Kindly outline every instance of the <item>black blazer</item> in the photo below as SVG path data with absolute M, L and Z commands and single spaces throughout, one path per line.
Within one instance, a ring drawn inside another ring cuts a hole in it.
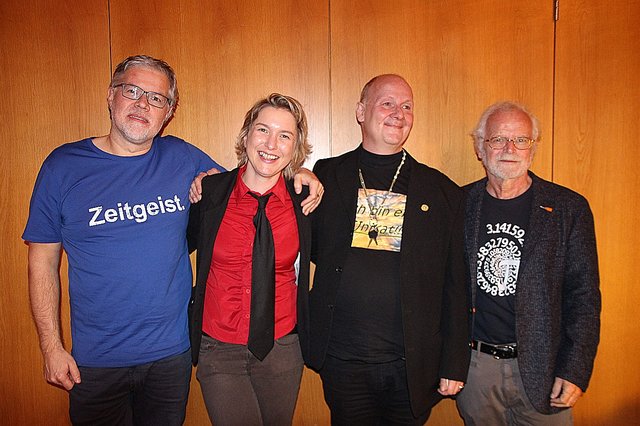
M 573 191 L 539 178 L 531 172 L 533 196 L 529 224 L 524 244 L 516 288 L 516 334 L 518 349 L 518 365 L 527 395 L 537 411 L 549 414 L 561 410 L 550 406 L 549 397 L 556 376 L 569 381 L 585 391 L 589 383 L 599 339 L 601 298 L 599 288 L 599 277 L 593 217 L 586 199 Z M 465 246 L 473 305 L 475 304 L 477 251 L 481 208 L 487 182 L 486 178 L 464 187 L 468 192 L 465 231 Z
M 412 409 L 416 417 L 422 414 L 442 398 L 437 391 L 440 377 L 464 381 L 467 374 L 470 352 L 468 341 L 468 293 L 465 286 L 463 250 L 463 191 L 443 174 L 418 162 L 408 154 L 406 162 L 411 167 L 401 247 L 401 303 L 407 375 Z M 310 351 L 305 360 L 310 367 L 319 370 L 323 367 L 332 325 L 333 308 L 342 278 L 342 268 L 350 250 L 357 203 L 358 177 L 358 149 L 341 156 L 317 162 L 314 171 L 325 187 L 323 201 L 312 215 L 312 260 L 316 265 L 314 281 L 310 295 Z
M 195 286 L 192 290 L 192 295 L 189 305 L 189 330 L 193 365 L 197 365 L 202 335 L 202 322 L 206 282 L 210 268 L 214 243 L 238 174 L 238 168 L 231 171 L 205 177 L 202 181 L 202 200 L 191 206 L 187 234 L 187 238 L 190 252 L 197 249 Z M 286 181 L 286 185 L 292 199 L 298 227 L 300 254 L 300 266 L 298 275 L 297 310 L 297 330 L 303 355 L 308 352 L 308 297 L 311 235 L 310 220 L 307 216 L 303 215 L 300 204 L 308 194 L 308 188 L 304 187 L 303 193 L 299 195 L 294 192 L 292 181 Z

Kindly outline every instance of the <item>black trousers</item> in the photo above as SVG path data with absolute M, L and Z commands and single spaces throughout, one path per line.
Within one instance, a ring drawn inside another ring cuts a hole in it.
M 137 366 L 117 368 L 95 368 L 79 367 L 81 375 L 81 383 L 75 385 L 69 393 L 71 422 L 75 425 L 162 425 L 168 426 L 181 425 L 184 421 L 191 376 L 191 360 L 190 351 L 181 354 Z
M 429 417 L 430 411 L 417 418 L 413 415 L 410 404 L 405 362 L 403 359 L 385 363 L 373 364 L 354 361 L 347 361 L 328 356 L 320 373 L 323 385 L 325 399 L 331 411 L 331 425 L 423 425 Z

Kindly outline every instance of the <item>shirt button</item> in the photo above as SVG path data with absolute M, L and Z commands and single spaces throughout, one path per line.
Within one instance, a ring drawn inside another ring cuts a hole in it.
M 245 291 L 246 294 L 249 294 L 250 293 L 250 289 L 248 288 L 246 288 Z
M 250 314 L 245 314 L 244 317 L 248 319 L 249 317 L 250 319 Z

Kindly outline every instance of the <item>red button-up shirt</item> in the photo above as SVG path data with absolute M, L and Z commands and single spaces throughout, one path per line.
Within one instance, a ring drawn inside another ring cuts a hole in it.
M 246 169 L 246 165 L 239 172 L 214 244 L 212 260 L 206 286 L 203 320 L 203 331 L 217 340 L 237 344 L 247 344 L 249 331 L 251 296 L 252 254 L 255 231 L 253 220 L 257 210 L 257 200 L 248 194 L 250 190 L 241 179 Z M 282 175 L 275 186 L 266 193 L 272 192 L 266 207 L 266 213 L 271 225 L 274 237 L 276 290 L 275 295 L 275 340 L 291 332 L 296 323 L 296 294 L 297 290 L 295 264 L 299 250 L 299 240 L 294 208 Z

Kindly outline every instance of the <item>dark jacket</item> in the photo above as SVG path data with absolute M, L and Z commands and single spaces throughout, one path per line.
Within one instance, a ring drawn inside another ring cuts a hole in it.
M 189 330 L 193 365 L 197 365 L 202 335 L 202 323 L 206 285 L 211 263 L 214 243 L 238 174 L 238 168 L 229 172 L 208 176 L 202 180 L 202 200 L 191 206 L 187 236 L 190 252 L 197 249 L 195 286 L 192 291 L 192 295 L 189 306 Z M 299 195 L 295 193 L 292 181 L 286 181 L 286 185 L 292 200 L 298 227 L 300 258 L 300 267 L 298 275 L 297 310 L 297 330 L 303 355 L 308 352 L 308 302 L 311 231 L 309 218 L 302 213 L 300 204 L 308 194 L 308 188 L 304 186 L 304 191 Z
M 420 416 L 442 398 L 436 390 L 440 377 L 465 381 L 470 356 L 468 344 L 468 293 L 465 286 L 463 250 L 463 191 L 443 174 L 418 162 L 408 155 L 406 162 L 411 167 L 400 255 L 401 287 L 400 291 L 406 365 L 411 404 L 414 415 Z M 316 265 L 314 281 L 310 295 L 310 351 L 305 360 L 310 367 L 319 370 L 324 364 L 332 323 L 333 307 L 341 284 L 341 273 L 350 249 L 355 220 L 358 186 L 358 154 L 356 149 L 339 157 L 318 161 L 313 170 L 326 188 L 322 203 L 312 215 L 312 260 Z
M 518 350 L 518 365 L 527 395 L 535 408 L 542 413 L 553 413 L 559 410 L 550 406 L 549 397 L 556 376 L 569 381 L 585 391 L 589 383 L 599 339 L 601 301 L 593 216 L 585 198 L 566 188 L 541 179 L 531 172 L 533 197 L 527 234 L 525 238 L 516 288 L 516 331 Z M 487 182 L 486 178 L 464 187 L 468 191 L 465 230 L 465 249 L 468 262 L 472 302 L 475 306 L 477 250 L 481 208 Z

